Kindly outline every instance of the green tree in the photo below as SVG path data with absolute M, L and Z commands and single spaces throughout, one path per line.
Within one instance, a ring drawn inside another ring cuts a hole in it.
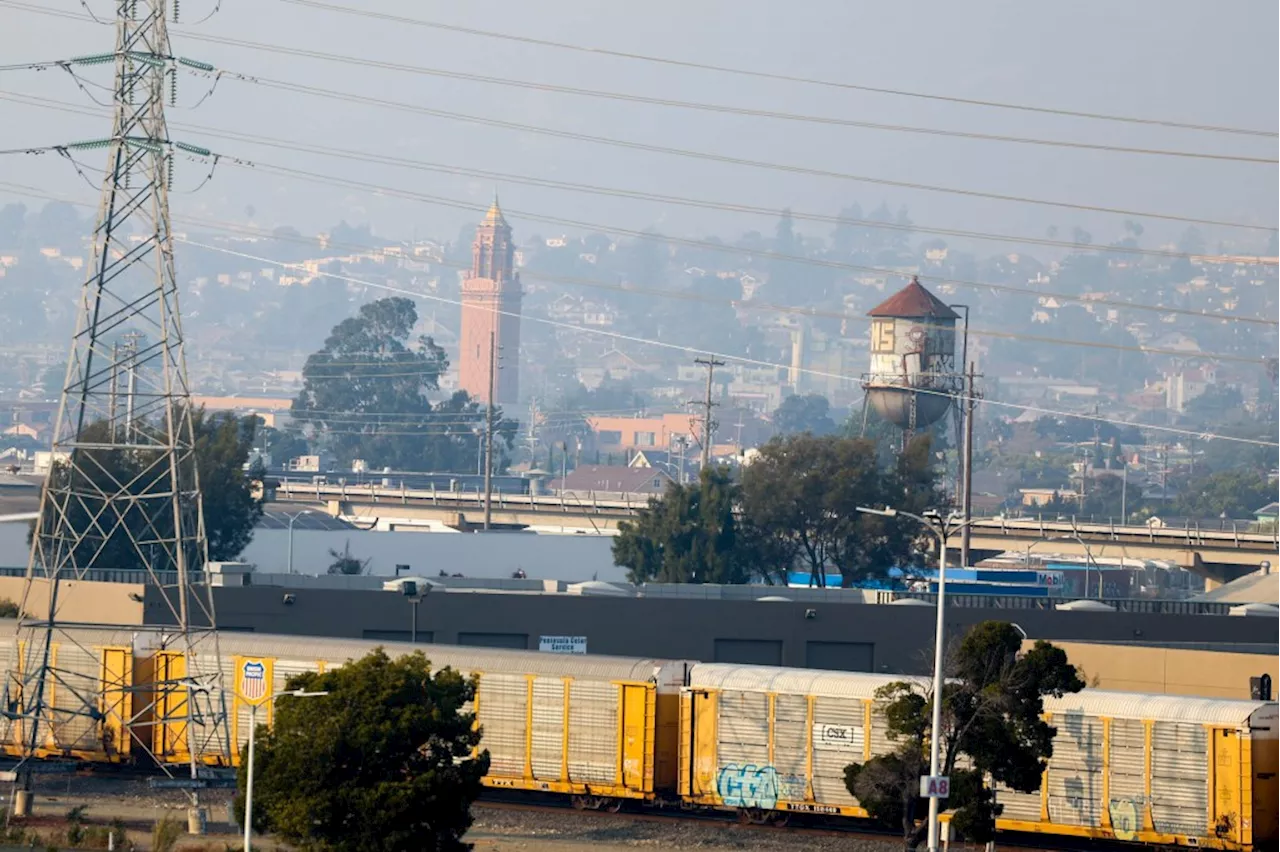
M 196 441 L 196 455 L 209 557 L 213 562 L 234 560 L 250 543 L 255 528 L 264 513 L 262 499 L 253 497 L 251 478 L 244 469 L 254 443 L 257 418 L 252 416 L 240 417 L 222 411 L 207 415 L 202 408 L 192 412 Z
M 804 434 L 769 441 L 742 474 L 742 513 L 754 531 L 758 552 L 767 553 L 774 573 L 782 576 L 791 569 L 806 570 L 817 585 L 824 585 L 828 571 L 839 573 L 845 586 L 867 578 L 884 575 L 891 567 L 907 564 L 912 558 L 917 527 L 905 519 L 878 517 L 857 512 L 857 507 L 890 506 L 915 513 L 942 504 L 932 463 L 931 442 L 927 435 L 914 439 L 907 450 L 889 464 L 880 464 L 875 443 L 869 440 Z
M 1175 504 L 1175 513 L 1194 519 L 1219 519 L 1224 513 L 1229 518 L 1250 518 L 1255 510 L 1276 499 L 1276 485 L 1269 480 L 1265 469 L 1235 469 L 1221 471 L 1192 479 L 1181 488 Z
M 477 798 L 489 761 L 487 752 L 475 752 L 482 738 L 473 713 L 463 708 L 476 697 L 476 682 L 447 667 L 433 673 L 428 659 L 419 652 L 393 660 L 380 648 L 361 659 L 322 673 L 306 673 L 289 678 L 286 689 L 328 692 L 328 696 L 278 701 L 273 729 L 259 729 L 256 750 L 254 824 L 259 831 L 276 833 L 287 842 L 318 852 L 397 852 L 408 849 L 452 852 L 471 848 L 461 838 L 471 824 L 470 805 Z M 243 820 L 243 793 L 248 754 L 242 753 L 237 808 Z
M 409 341 L 418 316 L 412 301 L 406 298 L 388 298 L 361 306 L 358 315 L 335 325 L 323 348 L 309 357 L 303 369 L 304 386 L 292 406 L 294 420 L 309 430 L 345 464 L 359 457 L 378 469 L 475 471 L 478 451 L 474 431 L 484 421 L 484 409 L 461 391 L 434 406 L 428 397 L 449 365 L 444 352 L 429 336 Z M 518 424 L 500 419 L 498 434 L 509 448 Z
M 88 457 L 76 468 L 88 481 L 75 487 L 82 494 L 92 494 L 63 507 L 73 526 L 85 532 L 78 545 L 77 561 L 84 565 L 95 552 L 97 565 L 104 568 L 141 569 L 154 552 L 139 553 L 131 540 L 157 540 L 172 536 L 174 526 L 167 466 L 157 464 L 160 457 L 156 452 L 91 449 L 76 451 Z M 208 414 L 201 408 L 192 413 L 195 441 L 195 451 L 209 560 L 226 561 L 236 558 L 252 540 L 254 530 L 263 513 L 262 501 L 252 495 L 252 481 L 244 470 L 254 439 L 257 417 L 239 418 L 229 413 Z M 80 437 L 87 443 L 110 443 L 107 424 L 100 421 L 87 426 Z M 59 464 L 50 476 L 64 486 L 73 469 Z M 131 494 L 139 498 L 124 504 L 117 500 L 108 509 L 107 498 L 95 495 Z M 190 483 L 190 468 L 178 470 L 181 482 Z M 188 564 L 200 568 L 199 554 L 187 554 Z M 174 565 L 154 563 L 155 570 L 173 570 Z M 54 528 L 52 516 L 45 519 L 50 535 Z M 182 507 L 188 514 L 196 511 L 193 503 Z M 34 535 L 36 527 L 33 522 L 28 539 Z M 138 424 L 137 429 L 153 428 L 145 424 Z
M 630 582 L 699 583 L 746 583 L 752 576 L 752 554 L 735 513 L 740 491 L 724 468 L 706 468 L 697 483 L 686 485 L 671 483 L 664 495 L 639 512 L 635 521 L 622 521 L 612 547 L 615 565 L 626 568 Z
M 1209 385 L 1202 394 L 1188 401 L 1185 406 L 1185 413 L 1196 418 L 1202 418 L 1207 422 L 1218 423 L 1231 412 L 1242 409 L 1244 402 L 1240 389 L 1219 382 Z
M 1077 692 L 1085 685 L 1063 651 L 1042 639 L 1021 653 L 1022 637 L 1012 624 L 986 621 L 972 628 L 945 662 L 948 681 L 942 696 L 941 774 L 952 778 L 948 808 L 956 809 L 952 824 L 969 841 L 981 843 L 994 838 L 994 821 L 1002 809 L 982 780 L 987 777 L 1016 791 L 1027 793 L 1037 791 L 1051 755 L 1055 729 L 1043 719 L 1043 698 Z M 928 806 L 918 795 L 918 777 L 928 773 L 927 748 L 934 697 L 917 682 L 890 683 L 876 692 L 895 749 L 862 764 L 854 763 L 845 768 L 846 786 L 876 820 L 901 829 L 908 850 L 917 847 L 927 831 L 927 825 L 916 823 Z M 967 766 L 957 769 L 957 763 L 964 757 Z
M 816 394 L 792 395 L 785 398 L 777 410 L 773 413 L 773 424 L 778 433 L 782 435 L 809 433 L 816 436 L 830 435 L 837 431 L 837 426 L 830 416 L 830 405 L 826 397 Z

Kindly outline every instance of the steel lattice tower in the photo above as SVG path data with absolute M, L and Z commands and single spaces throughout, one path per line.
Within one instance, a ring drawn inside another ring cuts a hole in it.
M 5 685 L 5 719 L 22 733 L 24 765 L 39 757 L 95 751 L 149 755 L 161 764 L 189 764 L 192 776 L 212 755 L 229 755 L 224 694 L 211 593 L 206 574 L 207 548 L 195 454 L 195 438 L 176 283 L 168 197 L 176 153 L 207 154 L 201 149 L 171 141 L 166 127 L 165 100 L 176 96 L 177 61 L 170 50 L 167 24 L 168 0 L 116 0 L 116 51 L 93 60 L 114 63 L 114 120 L 111 138 L 74 146 L 108 151 L 88 276 L 84 286 L 53 438 L 53 461 L 42 495 L 26 577 L 16 649 Z M 169 628 L 128 629 L 60 618 L 59 584 L 88 579 L 100 569 L 128 572 L 146 583 L 146 601 L 158 601 Z M 129 662 L 118 672 L 102 661 L 104 645 L 118 644 L 131 643 Z

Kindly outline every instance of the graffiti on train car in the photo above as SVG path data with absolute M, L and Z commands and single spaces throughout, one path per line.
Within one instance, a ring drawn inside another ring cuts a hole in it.
M 1141 826 L 1139 817 L 1142 807 L 1142 800 L 1124 799 L 1112 799 L 1109 803 L 1110 820 L 1116 838 L 1123 841 L 1135 840 L 1138 830 Z
M 779 797 L 778 782 L 778 775 L 773 766 L 762 766 L 729 764 L 721 768 L 717 780 L 717 790 L 725 805 L 732 807 L 771 809 L 775 807 Z
M 743 765 L 729 764 L 721 767 L 717 777 L 717 791 L 726 806 L 747 808 L 774 809 L 780 801 L 805 798 L 806 781 L 802 776 L 779 773 L 774 766 L 768 765 L 759 766 L 752 764 Z

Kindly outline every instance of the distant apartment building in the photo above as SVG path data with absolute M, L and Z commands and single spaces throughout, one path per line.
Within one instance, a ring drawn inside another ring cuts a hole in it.
M 1020 488 L 1018 491 L 1022 505 L 1026 507 L 1037 507 L 1047 505 L 1053 502 L 1055 498 L 1062 502 L 1079 502 L 1080 498 L 1079 492 L 1069 489 L 1031 488 Z
M 699 422 L 687 412 L 663 414 L 651 417 L 610 417 L 592 416 L 587 418 L 588 425 L 592 431 L 595 447 L 600 453 L 630 453 L 647 450 L 669 450 L 681 436 L 693 447 Z
M 228 411 L 243 415 L 253 414 L 261 418 L 265 426 L 272 428 L 280 428 L 288 421 L 293 399 L 270 397 L 222 396 L 192 395 L 192 403 L 209 411 Z

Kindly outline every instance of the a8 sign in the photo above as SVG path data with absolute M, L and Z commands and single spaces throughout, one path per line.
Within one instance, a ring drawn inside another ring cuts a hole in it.
M 944 799 L 949 797 L 949 777 L 945 776 L 921 776 L 920 781 L 920 796 L 926 798 L 937 798 Z

